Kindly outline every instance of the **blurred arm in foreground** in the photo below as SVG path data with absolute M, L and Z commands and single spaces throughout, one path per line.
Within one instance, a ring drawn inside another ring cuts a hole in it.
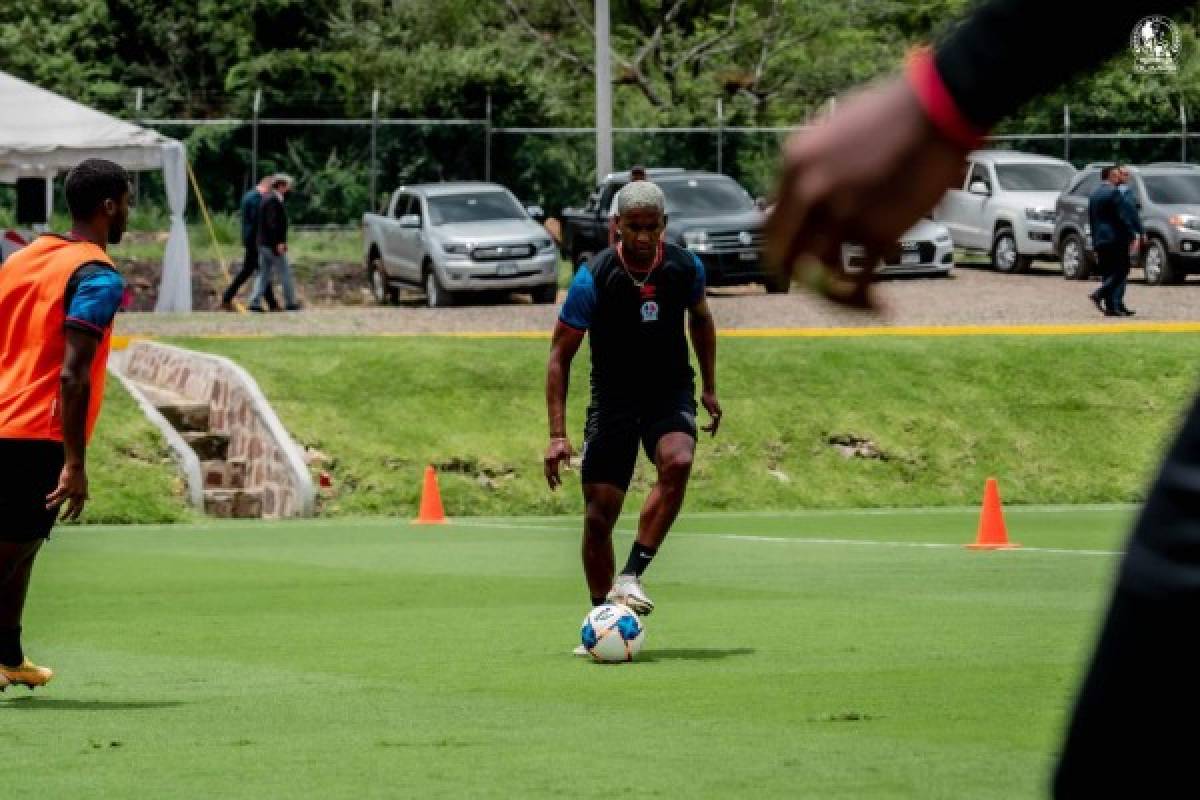
M 919 51 L 909 58 L 904 75 L 854 95 L 831 117 L 792 137 L 785 147 L 783 173 L 769 233 L 769 252 L 788 275 L 800 267 L 809 283 L 839 302 L 870 308 L 869 271 L 850 279 L 840 269 L 840 245 L 853 240 L 878 253 L 932 206 L 956 174 L 964 154 L 981 142 L 985 132 L 1019 105 L 1119 51 L 1135 31 L 1142 41 L 1155 36 L 1152 16 L 1177 11 L 1190 3 L 1129 1 L 1119 4 L 1009 0 L 983 4 L 934 51 Z M 1190 724 L 1200 716 L 1200 639 L 1195 632 L 1200 613 L 1200 402 L 1196 402 L 1168 452 L 1129 541 L 1103 627 L 1068 727 L 1052 785 L 1055 798 L 1148 798 L 1196 796 L 1198 780 Z
M 1036 0 L 997 0 L 980 6 L 933 50 L 918 50 L 909 57 L 902 75 L 853 93 L 829 116 L 791 137 L 784 147 L 782 173 L 768 229 L 768 254 L 774 266 L 838 302 L 865 308 L 873 306 L 868 289 L 873 277 L 873 266 L 848 277 L 841 267 L 841 244 L 855 241 L 866 248 L 869 264 L 936 203 L 942 193 L 958 179 L 965 154 L 981 144 L 990 128 L 1025 102 L 1064 83 L 1072 74 L 1095 66 L 1127 44 L 1136 23 L 1148 16 L 1171 13 L 1191 4 L 1184 2 L 1130 2 L 1100 5 L 1080 0 L 1047 3 Z

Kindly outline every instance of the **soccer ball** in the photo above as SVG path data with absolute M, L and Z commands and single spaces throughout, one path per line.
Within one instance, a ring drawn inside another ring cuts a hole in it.
M 645 636 L 645 629 L 637 615 L 625 605 L 609 603 L 595 607 L 584 619 L 581 632 L 582 644 L 596 661 L 611 663 L 631 661 L 641 649 Z

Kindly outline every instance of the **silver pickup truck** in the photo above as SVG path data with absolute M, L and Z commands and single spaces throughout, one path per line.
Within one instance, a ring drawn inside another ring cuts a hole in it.
M 509 190 L 497 184 L 473 182 L 450 182 L 400 187 L 393 193 L 385 214 L 366 213 L 363 217 L 365 260 L 368 282 L 378 303 L 396 303 L 401 286 L 424 288 L 429 307 L 451 306 L 461 293 L 491 290 L 529 292 L 536 303 L 550 303 L 556 300 L 559 256 L 556 245 L 546 230 L 533 219 L 544 215 L 535 205 L 524 209 Z
M 1075 174 L 1074 166 L 1064 160 L 1026 153 L 995 150 L 983 150 L 970 153 L 964 166 L 963 179 L 959 186 L 949 189 L 932 212 L 931 218 L 947 227 L 956 247 L 963 250 L 989 254 L 995 270 L 1007 273 L 1027 271 L 1034 260 L 1052 260 L 1057 258 L 1053 237 L 1056 201 Z

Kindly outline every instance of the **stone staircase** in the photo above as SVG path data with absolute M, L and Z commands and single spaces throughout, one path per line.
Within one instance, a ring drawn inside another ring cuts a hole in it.
M 211 431 L 211 410 L 207 404 L 193 402 L 168 390 L 138 382 L 138 387 L 195 452 L 200 462 L 204 488 L 204 512 L 211 516 L 222 518 L 261 518 L 263 514 L 263 490 L 247 488 L 247 459 L 229 457 L 230 435 Z

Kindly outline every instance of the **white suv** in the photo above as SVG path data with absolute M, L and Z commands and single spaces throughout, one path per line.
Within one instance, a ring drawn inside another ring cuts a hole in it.
M 994 269 L 1003 272 L 1021 272 L 1027 270 L 1034 258 L 1052 260 L 1057 258 L 1053 238 L 1057 198 L 1075 176 L 1074 166 L 1060 159 L 1011 151 L 985 150 L 969 154 L 960 188 L 948 190 L 934 210 L 931 218 L 946 225 L 957 247 L 964 250 L 989 253 Z

